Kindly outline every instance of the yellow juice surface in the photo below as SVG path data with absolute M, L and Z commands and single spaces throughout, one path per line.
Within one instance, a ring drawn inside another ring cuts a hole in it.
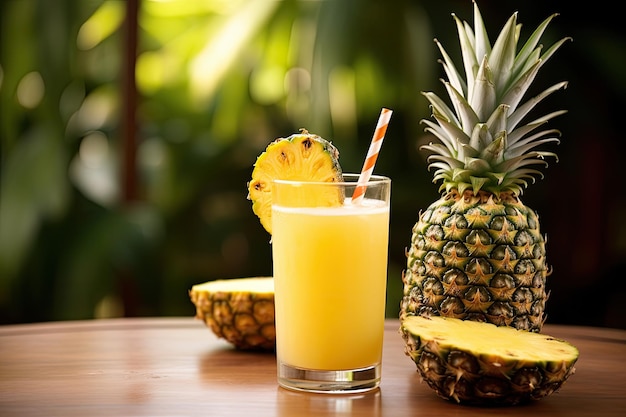
M 273 207 L 272 231 L 272 245 L 274 269 L 277 341 L 277 356 L 283 363 L 297 367 L 322 370 L 342 370 L 359 368 L 381 363 L 384 326 L 388 247 L 389 207 L 380 202 L 366 200 L 360 208 L 349 207 L 304 209 Z

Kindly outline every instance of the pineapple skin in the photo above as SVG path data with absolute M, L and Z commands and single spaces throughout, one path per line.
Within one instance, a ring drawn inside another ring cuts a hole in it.
M 226 340 L 234 345 L 238 350 L 274 350 L 276 342 L 274 316 L 274 293 L 258 293 L 243 291 L 232 292 L 226 291 L 211 292 L 189 290 L 189 296 L 196 309 L 195 318 L 201 320 L 213 331 L 215 335 Z
M 453 340 L 443 337 L 425 337 L 411 331 L 410 324 L 403 322 L 400 331 L 405 343 L 405 354 L 414 361 L 420 376 L 439 397 L 459 404 L 489 406 L 515 406 L 541 399 L 559 390 L 562 386 L 575 371 L 575 365 L 578 359 L 578 350 L 567 342 L 545 335 L 540 335 L 555 345 L 559 344 L 560 357 L 546 356 L 546 360 L 540 360 L 520 357 L 514 360 L 496 355 L 482 354 L 478 346 L 475 350 L 457 347 Z M 434 327 L 442 323 L 433 323 Z M 455 337 L 472 337 L 459 335 Z
M 548 296 L 546 289 L 546 278 L 548 274 L 545 245 L 536 213 L 524 205 L 519 198 L 509 193 L 502 194 L 498 197 L 482 191 L 477 196 L 467 189 L 461 196 L 454 188 L 428 207 L 420 216 L 412 231 L 411 245 L 407 253 L 407 268 L 403 272 L 403 296 L 400 308 L 400 320 L 412 315 L 431 316 L 442 316 L 489 323 L 540 333 L 545 319 L 545 306 Z

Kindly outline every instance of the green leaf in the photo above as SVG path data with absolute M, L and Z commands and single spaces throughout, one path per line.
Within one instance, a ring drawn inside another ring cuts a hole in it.
M 568 84 L 567 82 L 561 82 L 556 84 L 545 90 L 536 96 L 526 101 L 514 111 L 509 115 L 507 122 L 507 128 L 509 131 L 514 130 L 524 117 L 540 102 L 545 98 L 556 91 L 566 88 Z
M 468 101 L 476 114 L 480 121 L 485 121 L 489 114 L 496 104 L 496 90 L 486 57 L 482 61 L 475 78 L 474 87 L 472 94 L 469 98 Z
M 475 174 L 481 174 L 487 171 L 490 167 L 489 163 L 483 159 L 475 158 L 466 158 L 465 164 L 465 168 Z
M 475 195 L 476 194 L 483 188 L 483 187 L 487 182 L 488 184 L 488 178 L 484 177 L 475 177 L 473 176 L 469 179 L 471 179 L 472 189 Z
M 559 144 L 560 139 L 556 136 L 545 138 L 542 137 L 551 134 L 561 135 L 559 131 L 555 129 L 550 130 L 546 130 L 524 139 L 517 142 L 512 146 L 507 147 L 504 154 L 506 158 L 518 156 L 526 153 L 544 144 L 551 143 Z
M 501 90 L 510 76 L 512 67 L 515 60 L 517 40 L 517 29 L 516 25 L 517 17 L 517 11 L 508 19 L 505 25 L 499 34 L 493 46 L 489 59 L 489 65 L 493 70 L 493 76 L 496 89 Z
M 500 134 L 504 131 L 508 131 L 508 112 L 510 108 L 507 104 L 502 104 L 497 106 L 493 113 L 492 113 L 487 121 L 487 126 L 488 124 L 490 134 L 494 137 Z
M 500 135 L 493 140 L 488 146 L 484 148 L 479 157 L 487 161 L 492 165 L 501 161 L 506 147 L 507 140 L 506 131 L 502 131 Z
M 477 61 L 482 61 L 483 59 L 491 54 L 491 45 L 487 31 L 481 14 L 478 6 L 476 2 L 473 2 L 474 26 L 475 39 L 474 46 L 475 50 L 475 54 Z
M 453 14 L 453 17 L 456 24 L 462 55 L 465 72 L 465 77 L 467 84 L 467 97 L 471 96 L 473 89 L 474 75 L 479 65 L 474 48 L 473 43 L 474 36 L 470 27 L 462 22 L 457 16 Z
M 431 104 L 434 115 L 435 114 L 439 117 L 447 119 L 456 121 L 460 125 L 456 116 L 454 112 L 449 108 L 447 104 L 440 99 L 437 95 L 431 92 L 423 92 L 422 94 L 426 97 Z
M 457 153 L 456 149 L 457 145 L 457 141 L 451 139 L 456 136 L 449 136 L 449 131 L 442 127 L 444 123 L 447 124 L 449 129 L 450 127 L 455 125 L 446 122 L 445 119 L 439 119 L 438 116 L 434 116 L 439 120 L 439 125 L 431 121 L 426 119 L 421 121 L 428 126 L 424 131 L 429 132 L 436 136 L 449 150 L 455 154 Z
M 454 87 L 456 89 L 460 91 L 467 91 L 467 85 L 465 81 L 456 68 L 454 63 L 445 50 L 439 41 L 435 39 L 435 42 L 444 60 L 442 64 L 445 72 L 447 76 L 448 80 Z
M 464 132 L 469 136 L 471 133 L 475 125 L 481 121 L 476 114 L 473 109 L 462 94 L 452 87 L 451 83 L 445 82 L 444 84 L 456 111 L 457 117 Z
M 513 66 L 512 73 L 515 74 L 526 70 L 522 69 L 530 58 L 537 50 L 535 49 L 541 38 L 545 30 L 551 21 L 558 14 L 553 14 L 544 20 L 534 31 L 523 46 L 517 56 L 515 62 Z
M 470 138 L 461 128 L 457 123 L 450 122 L 449 120 L 441 118 L 437 115 L 433 115 L 445 133 L 447 137 L 447 141 L 456 143 L 467 144 L 470 142 Z

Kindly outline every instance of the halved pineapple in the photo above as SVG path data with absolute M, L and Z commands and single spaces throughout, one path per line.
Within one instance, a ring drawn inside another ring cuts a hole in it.
M 202 320 L 218 337 L 223 338 L 239 349 L 246 350 L 273 350 L 275 346 L 274 301 L 274 286 L 272 277 L 252 277 L 211 281 L 193 286 L 189 293 L 191 300 L 196 307 L 196 318 Z
M 579 356 L 577 348 L 565 341 L 543 334 L 487 323 L 437 316 L 410 316 L 402 319 L 400 330 L 406 343 L 405 352 L 415 363 L 422 378 L 441 397 L 461 403 L 489 405 L 513 405 L 543 398 L 559 389 L 574 371 L 574 366 Z
M 314 182 L 336 182 L 342 180 L 342 172 L 338 161 L 339 153 L 336 147 L 322 137 L 301 129 L 300 134 L 294 134 L 286 138 L 279 138 L 270 143 L 262 154 L 257 159 L 252 174 L 252 178 L 248 185 L 248 199 L 252 201 L 253 212 L 258 216 L 263 227 L 271 234 L 271 207 L 273 199 L 273 190 L 272 181 L 277 179 L 284 180 L 304 180 Z M 289 200 L 308 201 L 312 204 L 328 206 L 342 205 L 343 198 L 338 192 L 331 194 L 325 193 L 311 193 L 307 195 L 298 194 L 281 198 L 282 203 L 288 203 Z

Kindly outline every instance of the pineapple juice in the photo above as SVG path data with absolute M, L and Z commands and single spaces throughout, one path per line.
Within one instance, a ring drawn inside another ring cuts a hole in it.
M 277 356 L 282 363 L 299 368 L 318 370 L 350 370 L 379 364 L 381 360 L 385 311 L 389 218 L 389 202 L 377 200 L 366 200 L 358 207 L 353 206 L 349 204 L 332 208 L 285 208 L 274 205 L 272 215 L 272 243 L 275 285 L 277 342 Z

